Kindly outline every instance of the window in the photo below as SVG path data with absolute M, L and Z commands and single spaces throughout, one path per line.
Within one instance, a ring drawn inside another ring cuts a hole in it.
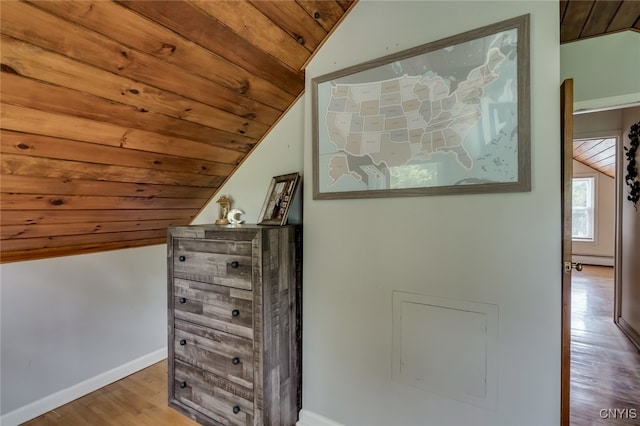
M 595 177 L 579 177 L 572 179 L 572 239 L 580 241 L 595 241 L 595 212 L 594 208 L 595 200 Z

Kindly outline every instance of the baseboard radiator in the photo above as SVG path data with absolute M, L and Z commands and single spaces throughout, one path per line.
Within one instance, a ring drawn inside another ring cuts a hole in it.
M 609 266 L 614 267 L 614 256 L 604 256 L 582 255 L 578 255 L 574 254 L 572 257 L 572 262 L 576 263 L 580 263 L 585 265 L 604 266 Z

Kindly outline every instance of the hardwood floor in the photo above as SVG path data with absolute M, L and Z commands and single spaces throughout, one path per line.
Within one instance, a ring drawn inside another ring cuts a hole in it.
M 164 425 L 179 426 L 194 426 L 198 424 L 167 406 L 167 364 L 166 359 L 134 374 L 45 414 L 24 424 L 30 426 L 58 425 L 71 426 L 117 425 L 122 426 L 160 426 Z
M 613 275 L 613 268 L 607 267 L 585 266 L 583 271 L 572 273 L 571 390 L 570 414 L 572 426 L 595 425 L 640 425 L 640 356 L 637 349 L 613 322 L 613 302 L 614 298 Z

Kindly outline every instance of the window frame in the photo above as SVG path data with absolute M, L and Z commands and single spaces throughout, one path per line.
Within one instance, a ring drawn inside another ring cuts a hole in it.
M 572 228 L 572 241 L 581 243 L 596 244 L 597 242 L 598 218 L 597 210 L 598 190 L 598 173 L 580 173 L 572 175 L 572 224 L 573 222 L 573 211 L 575 208 L 573 202 L 573 194 L 574 196 L 573 185 L 576 180 L 591 180 L 592 184 L 591 199 L 592 199 L 591 208 L 587 207 L 584 209 L 588 211 L 590 210 L 592 218 L 592 238 L 587 238 L 575 237 L 573 234 L 573 225 Z

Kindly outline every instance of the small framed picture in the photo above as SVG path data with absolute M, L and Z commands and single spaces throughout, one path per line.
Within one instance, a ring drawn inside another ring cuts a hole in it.
M 296 190 L 300 176 L 298 172 L 273 177 L 261 212 L 259 218 L 258 225 L 281 225 L 285 224 L 291 202 Z

